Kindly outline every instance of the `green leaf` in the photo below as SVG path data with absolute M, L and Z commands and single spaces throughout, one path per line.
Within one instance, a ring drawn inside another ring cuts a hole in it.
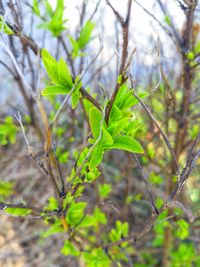
M 164 234 L 161 235 L 157 234 L 155 238 L 153 240 L 152 245 L 155 247 L 159 247 L 163 245 L 164 241 Z
M 53 10 L 51 4 L 47 1 L 45 1 L 45 8 L 46 14 L 50 19 L 50 21 L 46 20 L 44 23 L 40 24 L 40 27 L 47 29 L 51 32 L 54 37 L 59 36 L 62 31 L 66 28 L 65 25 L 66 19 L 63 19 L 64 11 L 64 0 L 57 0 L 56 2 L 57 4 L 55 10 Z
M 102 162 L 103 158 L 103 150 L 101 144 L 100 144 L 96 146 L 93 151 L 90 159 L 90 165 L 91 169 L 94 169 L 95 168 Z
M 159 185 L 163 183 L 163 178 L 159 175 L 157 175 L 153 172 L 152 172 L 149 177 L 149 181 L 153 184 L 155 184 Z
M 60 84 L 69 89 L 72 89 L 73 85 L 72 78 L 71 79 L 71 74 L 67 65 L 64 60 L 64 59 L 61 58 L 58 64 L 58 72 L 59 84 Z
M 69 39 L 71 43 L 73 49 L 72 52 L 72 58 L 75 59 L 79 54 L 79 48 L 80 50 L 78 42 L 71 36 L 69 36 Z
M 160 209 L 162 206 L 164 202 L 159 196 L 158 198 L 156 198 L 155 204 L 158 209 Z
M 74 256 L 76 257 L 80 255 L 80 253 L 78 249 L 73 245 L 73 243 L 68 240 L 65 240 L 65 242 L 63 248 L 61 249 L 61 253 L 65 255 L 65 256 L 72 255 L 70 256 Z
M 182 243 L 184 242 L 180 243 L 177 249 L 171 252 L 171 256 L 173 260 L 174 266 L 174 267 L 178 266 L 179 267 L 185 267 L 198 266 L 200 265 L 195 265 L 191 264 L 194 263 L 194 259 L 196 255 L 194 245 L 191 243 Z
M 94 212 L 93 216 L 98 223 L 105 224 L 107 223 L 107 219 L 105 213 L 103 213 L 97 206 L 94 211 Z
M 2 16 L 0 16 L 0 31 L 1 31 L 9 35 L 15 34 L 14 33 L 14 32 L 5 22 Z
M 41 93 L 41 95 L 45 96 L 50 95 L 66 94 L 68 94 L 70 91 L 70 89 L 68 89 L 65 87 L 58 85 L 53 85 L 51 86 L 47 86 Z
M 87 45 L 90 40 L 91 35 L 94 28 L 95 24 L 90 21 L 87 21 L 85 25 L 83 27 L 80 33 L 80 35 L 78 41 L 79 47 L 82 49 Z
M 120 109 L 123 110 L 127 109 L 131 107 L 132 107 L 138 103 L 138 101 L 133 95 L 133 90 L 128 90 L 128 93 L 127 91 L 126 96 L 123 102 L 120 106 Z
M 63 201 L 63 205 L 64 209 L 67 205 L 67 204 L 72 203 L 73 199 L 73 197 L 71 193 L 72 192 L 68 192 L 64 200 Z
M 45 238 L 46 238 L 51 235 L 62 232 L 64 232 L 63 226 L 61 224 L 60 220 L 56 219 L 56 220 L 50 228 L 46 231 L 42 233 L 42 237 Z
M 125 222 L 124 224 L 123 222 L 121 229 L 123 237 L 127 237 L 128 235 L 129 230 L 129 226 L 127 222 Z
M 137 104 L 138 102 L 138 100 L 134 97 L 133 93 L 133 89 L 129 89 L 126 83 L 125 83 L 121 85 L 118 91 L 117 95 L 115 99 L 114 104 L 115 105 L 122 111 L 123 110 L 125 110 Z M 142 92 L 137 95 L 142 99 L 148 96 L 148 93 L 144 92 Z
M 152 103 L 153 109 L 158 112 L 164 112 L 164 107 L 161 101 L 157 99 L 153 98 Z
M 123 130 L 128 127 L 131 123 L 130 124 L 130 119 L 126 117 L 127 118 L 123 118 L 115 122 L 110 123 L 108 128 L 108 132 L 110 133 L 113 138 L 121 133 L 122 131 Z
M 53 16 L 53 9 L 51 5 L 48 0 L 44 1 L 45 6 L 45 10 L 48 16 L 51 17 Z
M 122 113 L 119 108 L 115 105 L 113 105 L 110 115 L 109 120 L 109 124 L 112 122 L 120 120 L 122 117 Z
M 81 95 L 80 92 L 75 92 L 73 93 L 72 94 L 72 109 L 75 109 L 79 101 Z
M 90 150 L 86 147 L 85 147 L 79 156 L 77 164 L 78 167 L 82 165 L 84 162 L 89 151 Z
M 109 258 L 105 252 L 102 248 L 93 248 L 91 252 L 90 253 L 86 252 L 83 252 L 83 257 L 86 263 L 86 266 L 89 267 L 110 267 L 110 263 L 111 263 Z
M 80 90 L 82 86 L 82 82 L 78 80 L 81 78 L 79 77 L 77 77 L 75 81 L 76 86 L 74 92 L 72 94 L 72 109 L 75 109 L 78 103 L 81 96 Z
M 177 221 L 176 224 L 178 225 L 178 229 L 176 229 L 176 236 L 180 238 L 182 240 L 183 240 L 189 236 L 189 224 L 183 219 L 181 219 Z
M 75 198 L 81 196 L 83 191 L 84 191 L 85 187 L 86 186 L 81 185 L 83 186 L 79 186 L 78 189 L 77 189 L 75 194 L 74 195 Z
M 127 236 L 128 235 L 129 227 L 128 223 L 127 222 L 123 223 L 121 221 L 117 220 L 116 223 L 116 228 L 111 230 L 109 234 L 109 237 L 112 242 L 114 242 L 120 240 L 122 238 Z M 128 243 L 124 244 L 127 245 L 127 244 Z
M 91 107 L 93 108 L 90 108 L 89 113 L 89 121 L 91 130 L 94 137 L 96 139 L 98 138 L 100 134 L 100 130 L 102 115 L 100 111 L 95 107 Z
M 67 223 L 70 225 L 75 225 L 79 223 L 84 215 L 84 211 L 86 207 L 87 204 L 84 202 L 80 202 L 72 204 L 71 205 L 69 209 L 68 208 L 67 217 Z
M 116 96 L 114 103 L 116 105 L 120 108 L 126 96 L 128 89 L 127 84 L 125 83 L 121 85 Z
M 112 189 L 112 186 L 109 184 L 105 184 L 107 183 L 100 185 L 99 186 L 99 193 L 102 199 L 103 198 L 104 199 L 108 197 Z
M 90 182 L 94 181 L 97 177 L 94 172 L 90 171 L 86 173 L 85 176 L 85 182 Z
M 195 54 L 198 54 L 200 51 L 200 42 L 199 40 L 195 46 L 194 50 Z
M 46 49 L 43 49 L 42 52 L 42 59 L 46 70 L 49 77 L 54 83 L 58 84 L 60 83 L 58 75 L 58 64 L 57 62 L 50 54 Z
M 0 195 L 2 195 L 6 197 L 12 194 L 13 194 L 14 190 L 13 192 L 13 182 L 6 181 L 0 180 Z
M 104 128 L 102 130 L 102 136 L 101 140 L 102 146 L 103 148 L 107 146 L 109 146 L 113 144 L 113 139 L 109 132 Z
M 143 153 L 143 149 L 139 143 L 134 139 L 128 136 L 118 136 L 113 139 L 113 145 L 105 147 L 109 150 L 112 149 L 118 149 L 127 151 L 135 153 Z
M 38 16 L 40 16 L 40 13 L 38 0 L 33 0 L 33 12 Z
M 193 52 L 191 51 L 187 53 L 187 59 L 189 60 L 193 60 L 195 56 Z
M 165 17 L 165 22 L 169 25 L 171 25 L 171 20 L 169 16 L 167 14 Z
M 96 222 L 95 218 L 90 215 L 86 215 L 79 225 L 79 227 L 84 228 L 90 227 L 92 226 L 96 226 L 97 222 Z
M 89 173 L 88 171 L 84 172 L 85 176 L 85 182 L 89 182 L 90 183 L 98 178 L 100 174 L 99 170 L 95 167 L 91 166 L 89 168 Z
M 31 209 L 25 208 L 20 208 L 8 207 L 4 209 L 4 213 L 5 212 L 12 215 L 17 216 L 25 216 L 29 215 L 32 211 Z
M 44 208 L 47 210 L 51 210 L 51 211 L 59 209 L 58 208 L 58 203 L 56 199 L 52 196 L 51 197 L 50 196 L 48 200 L 49 202 L 49 203 L 47 207 Z
M 9 142 L 8 141 L 13 144 L 15 143 L 16 139 L 17 127 L 13 124 L 13 120 L 11 116 L 7 116 L 4 121 L 6 122 L 0 125 L 0 144 L 5 145 Z

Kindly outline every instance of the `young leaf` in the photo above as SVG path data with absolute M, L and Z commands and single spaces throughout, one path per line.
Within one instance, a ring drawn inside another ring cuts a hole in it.
M 61 224 L 60 220 L 57 219 L 50 228 L 46 231 L 42 233 L 42 237 L 45 238 L 46 238 L 51 235 L 62 232 L 64 232 L 63 226 Z
M 94 217 L 87 214 L 81 222 L 79 226 L 80 227 L 84 228 L 94 226 L 98 223 L 97 222 Z
M 79 256 L 80 253 L 73 244 L 73 243 L 68 240 L 66 240 L 62 249 L 61 248 L 61 253 L 67 256 L 67 255 L 76 256 L 74 257 Z
M 78 42 L 71 36 L 69 36 L 69 39 L 71 43 L 73 49 L 72 54 L 72 58 L 74 59 L 78 56 L 79 52 L 79 48 L 80 50 Z
M 105 149 L 118 149 L 127 151 L 135 153 L 143 153 L 143 149 L 139 143 L 134 139 L 128 136 L 118 136 L 113 139 L 113 145 L 105 147 L 107 148 Z
M 90 253 L 86 252 L 83 252 L 83 257 L 86 263 L 86 266 L 89 267 L 110 267 L 111 262 L 105 251 L 100 247 L 101 248 L 93 248 L 91 252 Z
M 58 203 L 56 199 L 52 196 L 51 197 L 50 196 L 48 200 L 49 202 L 49 203 L 47 207 L 44 208 L 47 210 L 51 210 L 51 211 L 59 209 L 58 208 Z
M 75 109 L 79 101 L 81 95 L 80 93 L 80 89 L 82 86 L 82 82 L 79 82 L 76 86 L 75 90 L 72 94 L 72 109 Z
M 13 30 L 11 29 L 10 28 L 5 22 L 2 16 L 0 16 L 0 31 L 2 31 L 7 34 L 10 35 L 14 34 Z
M 71 79 L 71 74 L 67 65 L 63 59 L 61 58 L 58 64 L 58 72 L 59 84 L 60 84 L 69 89 L 71 89 L 73 86 L 72 77 Z
M 72 95 L 72 109 L 75 109 L 79 101 L 80 97 L 80 92 L 74 92 Z
M 10 195 L 14 192 L 13 189 L 13 184 L 12 182 L 0 180 L 0 196 L 2 195 L 6 197 Z
M 70 89 L 63 86 L 57 85 L 51 85 L 53 86 L 48 86 L 40 93 L 44 96 L 51 95 L 66 94 L 70 92 Z
M 123 118 L 115 122 L 110 123 L 109 127 L 108 128 L 108 132 L 112 135 L 110 136 L 114 137 L 120 134 L 121 131 L 130 125 L 130 119 L 128 117 L 124 117 L 126 118 Z
M 120 107 L 124 100 L 126 96 L 128 88 L 126 83 L 125 83 L 121 85 L 119 89 L 116 97 L 114 103 L 116 105 L 120 108 Z
M 100 128 L 102 116 L 101 112 L 97 109 L 97 108 L 94 107 L 90 108 L 89 113 L 89 121 L 92 133 L 95 139 L 97 139 L 99 136 L 100 132 Z
M 122 117 L 122 113 L 119 108 L 115 105 L 113 105 L 110 115 L 109 124 L 112 122 L 120 120 Z
M 98 223 L 105 224 L 107 223 L 107 219 L 105 213 L 103 213 L 97 206 L 94 211 L 94 212 L 93 216 Z
M 50 55 L 46 49 L 43 49 L 42 52 L 42 59 L 46 70 L 49 77 L 54 83 L 58 84 L 60 83 L 58 75 L 58 64 L 56 60 Z
M 103 148 L 105 147 L 113 144 L 113 139 L 109 132 L 104 128 L 102 130 L 102 140 L 101 138 L 102 142 L 101 141 Z
M 95 168 L 102 162 L 103 158 L 103 150 L 101 144 L 100 144 L 96 146 L 93 151 L 90 159 L 90 165 L 93 170 Z
M 33 12 L 38 16 L 40 16 L 40 13 L 38 0 L 33 0 Z
M 67 217 L 67 223 L 70 225 L 75 225 L 79 223 L 84 215 L 84 211 L 86 207 L 87 204 L 84 202 L 80 202 L 72 204 L 71 205 L 69 209 L 68 208 Z
M 105 184 L 107 183 L 101 185 L 101 183 L 98 188 L 99 190 L 100 197 L 104 199 L 107 198 L 110 193 L 112 189 L 111 185 L 109 184 Z
M 95 25 L 91 21 L 87 21 L 85 25 L 83 27 L 80 33 L 80 35 L 78 41 L 79 47 L 82 49 L 86 46 L 89 41 L 93 30 Z
M 5 212 L 12 215 L 17 216 L 25 216 L 31 213 L 32 211 L 31 209 L 25 208 L 21 208 L 7 207 L 8 208 L 4 209 L 4 213 Z
M 189 236 L 189 224 L 183 219 L 181 219 L 177 221 L 176 224 L 178 225 L 178 229 L 176 231 L 176 236 L 180 238 L 182 240 L 183 240 Z

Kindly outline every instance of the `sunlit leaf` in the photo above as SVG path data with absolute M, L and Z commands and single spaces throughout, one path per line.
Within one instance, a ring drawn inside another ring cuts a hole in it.
M 143 153 L 143 149 L 141 145 L 134 139 L 128 136 L 118 136 L 113 139 L 113 145 L 105 147 L 107 148 L 105 149 L 118 149 L 127 151 L 135 153 Z

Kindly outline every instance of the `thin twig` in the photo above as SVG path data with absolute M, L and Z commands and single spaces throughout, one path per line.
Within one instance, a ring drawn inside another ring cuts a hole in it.
M 121 61 L 119 69 L 119 75 L 123 76 L 122 77 L 122 85 L 126 80 L 127 78 L 125 72 L 126 61 L 128 56 L 128 51 L 129 31 L 129 26 L 130 18 L 131 14 L 132 0 L 128 0 L 127 5 L 127 14 L 125 18 L 125 19 L 118 13 L 110 3 L 108 0 L 106 0 L 107 4 L 110 6 L 114 13 L 121 26 L 123 39 L 121 57 Z M 109 122 L 109 118 L 111 110 L 120 87 L 120 84 L 117 83 L 112 93 L 109 101 L 107 105 L 106 110 L 105 120 L 108 125 Z
M 137 166 L 137 167 L 139 170 L 142 176 L 144 182 L 147 188 L 147 190 L 149 194 L 152 207 L 152 208 L 156 214 L 159 214 L 159 212 L 155 204 L 155 196 L 154 198 L 152 187 L 143 171 L 143 169 L 135 153 L 133 153 L 133 156 L 136 162 Z
M 151 112 L 144 102 L 137 96 L 135 92 L 133 92 L 133 94 L 138 101 L 144 109 L 149 117 L 150 117 L 153 122 L 159 131 L 165 142 L 172 157 L 176 167 L 177 174 L 179 174 L 179 168 L 177 160 L 173 149 L 171 144 L 170 143 L 170 142 L 166 135 L 161 128 Z M 131 82 L 133 88 L 133 81 L 131 77 Z

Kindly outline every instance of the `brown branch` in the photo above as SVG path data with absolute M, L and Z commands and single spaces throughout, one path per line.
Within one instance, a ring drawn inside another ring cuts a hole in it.
M 123 84 L 126 80 L 127 78 L 124 72 L 125 72 L 125 67 L 128 54 L 128 47 L 129 29 L 129 25 L 131 13 L 132 0 L 128 0 L 127 7 L 127 14 L 125 19 L 118 13 L 110 3 L 108 0 L 106 0 L 107 4 L 110 6 L 114 13 L 117 19 L 120 23 L 122 31 L 123 39 L 121 57 L 121 61 L 119 71 L 119 75 L 123 76 L 122 77 L 122 81 L 121 84 Z M 117 83 L 114 90 L 113 91 L 107 106 L 106 109 L 106 113 L 105 120 L 108 125 L 109 120 L 109 116 L 113 105 L 117 94 L 120 87 L 120 84 Z

